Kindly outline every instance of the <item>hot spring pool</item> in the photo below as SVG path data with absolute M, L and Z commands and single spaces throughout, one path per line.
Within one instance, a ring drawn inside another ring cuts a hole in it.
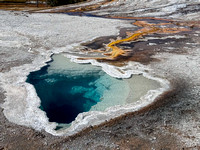
M 74 121 L 78 114 L 83 112 L 94 111 L 104 111 L 106 108 L 117 105 L 124 105 L 139 100 L 139 98 L 147 93 L 151 89 L 156 89 L 160 87 L 160 85 L 157 81 L 150 80 L 140 75 L 135 75 L 128 79 L 120 79 L 114 78 L 105 73 L 100 67 L 94 66 L 90 64 L 79 64 L 72 62 L 67 58 L 62 55 L 54 55 L 52 61 L 48 63 L 48 65 L 35 72 L 32 72 L 28 75 L 27 82 L 31 84 L 35 87 L 37 94 L 41 101 L 40 109 L 46 112 L 47 118 L 48 116 L 50 122 L 56 122 L 62 124 L 69 124 Z

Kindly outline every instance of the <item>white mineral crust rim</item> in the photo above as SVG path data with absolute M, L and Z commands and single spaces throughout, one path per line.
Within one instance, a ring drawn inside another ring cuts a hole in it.
M 55 129 L 58 123 L 53 122 L 49 122 L 45 112 L 39 109 L 40 104 L 40 100 L 36 93 L 35 88 L 30 84 L 26 82 L 27 76 L 30 72 L 38 70 L 46 64 L 46 62 L 50 61 L 52 53 L 48 53 L 44 53 L 44 55 L 38 57 L 34 60 L 32 64 L 26 64 L 18 67 L 14 67 L 8 72 L 4 73 L 0 73 L 1 82 L 2 86 L 6 92 L 6 96 L 5 103 L 0 106 L 4 108 L 3 113 L 9 121 L 13 122 L 17 124 L 26 126 L 31 127 L 37 130 L 44 130 L 47 132 L 57 136 L 67 136 L 72 135 L 90 126 L 98 125 L 113 118 L 117 117 L 124 114 L 128 112 L 133 112 L 138 110 L 148 105 L 154 101 L 159 95 L 166 91 L 170 89 L 169 82 L 166 80 L 160 78 L 154 77 L 143 71 L 149 69 L 138 63 L 131 62 L 127 65 L 123 67 L 116 67 L 109 65 L 105 63 L 100 63 L 95 60 L 78 60 L 76 56 L 65 54 L 65 56 L 71 59 L 71 61 L 79 63 L 91 63 L 92 65 L 101 66 L 103 71 L 104 71 L 111 76 L 117 78 L 130 78 L 134 74 L 143 74 L 143 76 L 152 80 L 156 80 L 160 83 L 161 87 L 155 90 L 149 90 L 146 95 L 142 97 L 137 101 L 133 103 L 122 106 L 119 105 L 107 108 L 105 111 L 95 111 L 80 113 L 68 128 L 56 131 Z

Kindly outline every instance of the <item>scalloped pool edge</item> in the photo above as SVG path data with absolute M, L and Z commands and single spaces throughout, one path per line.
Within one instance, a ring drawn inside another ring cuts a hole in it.
M 17 124 L 26 126 L 31 127 L 39 131 L 44 130 L 49 133 L 58 136 L 69 136 L 77 133 L 86 128 L 91 126 L 98 125 L 113 118 L 118 117 L 126 113 L 136 111 L 150 104 L 160 95 L 170 89 L 170 84 L 167 80 L 152 76 L 152 75 L 147 73 L 146 70 L 152 70 L 145 66 L 135 62 L 129 62 L 126 66 L 122 67 L 117 67 L 109 65 L 105 63 L 100 63 L 95 60 L 77 60 L 78 57 L 68 54 L 63 54 L 67 57 L 71 59 L 71 61 L 78 63 L 91 63 L 92 65 L 101 66 L 102 70 L 111 76 L 117 78 L 128 78 L 135 74 L 143 74 L 144 77 L 154 80 L 160 83 L 161 87 L 155 90 L 149 90 L 146 95 L 142 96 L 139 100 L 133 103 L 122 106 L 115 106 L 108 108 L 103 112 L 99 111 L 95 111 L 80 113 L 68 128 L 56 131 L 55 129 L 58 123 L 53 122 L 49 122 L 45 112 L 39 109 L 40 104 L 40 100 L 36 93 L 35 88 L 30 84 L 26 82 L 27 76 L 29 73 L 38 70 L 42 67 L 46 65 L 46 62 L 51 61 L 51 54 L 57 54 L 63 52 L 60 50 L 54 50 L 53 52 L 41 51 L 41 55 L 35 58 L 32 64 L 26 64 L 18 67 L 14 67 L 8 72 L 4 73 L 0 73 L 0 77 L 1 79 L 0 83 L 2 88 L 6 91 L 5 96 L 6 94 L 5 102 L 0 106 L 4 109 L 3 112 L 6 117 L 9 121 Z M 76 44 L 68 47 L 70 49 L 77 45 Z

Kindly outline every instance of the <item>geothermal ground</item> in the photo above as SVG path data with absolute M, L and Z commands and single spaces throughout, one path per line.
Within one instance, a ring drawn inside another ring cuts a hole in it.
M 123 150 L 136 149 L 147 150 L 154 149 L 171 150 L 190 149 L 196 150 L 200 149 L 200 28 L 200 22 L 199 18 L 200 14 L 200 3 L 198 0 L 189 2 L 185 0 L 177 1 L 165 1 L 159 0 L 142 2 L 137 0 L 113 1 L 94 0 L 89 2 L 84 3 L 58 7 L 46 10 L 7 11 L 1 10 L 0 15 L 0 108 L 0 149 L 18 150 L 43 149 L 72 149 L 76 150 L 81 149 L 103 149 L 119 149 Z M 29 72 L 39 70 L 46 62 L 50 60 L 50 55 L 59 53 L 63 53 L 69 57 L 74 56 L 77 62 L 86 61 L 101 65 L 106 64 L 115 68 L 113 72 L 108 69 L 102 68 L 109 74 L 116 76 L 114 71 L 118 70 L 121 76 L 125 76 L 128 71 L 137 74 L 158 79 L 162 81 L 169 81 L 171 87 L 161 95 L 152 100 L 147 101 L 146 105 L 135 109 L 117 117 L 113 117 L 111 120 L 91 126 L 87 126 L 80 132 L 72 132 L 71 137 L 66 134 L 58 134 L 51 131 L 55 124 L 49 123 L 44 113 L 39 108 L 40 101 L 35 92 L 34 88 L 25 82 L 27 76 Z

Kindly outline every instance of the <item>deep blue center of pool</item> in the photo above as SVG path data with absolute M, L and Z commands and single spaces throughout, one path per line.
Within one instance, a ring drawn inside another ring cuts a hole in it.
M 33 85 L 39 98 L 41 99 L 40 109 L 44 111 L 49 119 L 50 122 L 57 122 L 58 124 L 55 130 L 58 130 L 63 127 L 68 127 L 71 122 L 75 120 L 78 114 L 85 112 L 91 112 L 84 115 L 85 116 L 90 116 L 93 111 L 105 111 L 106 109 L 111 110 L 113 106 L 120 106 L 135 102 L 136 101 L 149 90 L 158 88 L 160 86 L 157 82 L 149 80 L 143 77 L 138 76 L 134 76 L 134 78 L 126 79 L 122 79 L 114 78 L 105 73 L 102 68 L 89 64 L 80 64 L 72 62 L 62 54 L 52 56 L 52 61 L 37 71 L 31 72 L 28 76 L 26 82 L 27 82 Z M 110 69 L 107 65 L 105 69 Z M 80 121 L 81 117 L 76 119 Z
M 96 90 L 97 88 L 94 82 L 100 77 L 102 73 L 105 74 L 101 70 L 97 70 L 91 73 L 91 72 L 86 75 L 76 74 L 78 75 L 68 75 L 67 70 L 65 70 L 65 73 L 54 73 L 49 74 L 47 70 L 51 66 L 48 65 L 35 72 L 32 72 L 28 75 L 27 82 L 32 84 L 35 87 L 37 94 L 41 100 L 41 104 L 40 109 L 46 112 L 48 118 L 50 122 L 65 123 L 71 123 L 77 116 L 80 113 L 89 111 L 92 106 L 96 104 L 100 101 L 101 95 L 104 90 Z M 69 70 L 69 74 L 72 72 Z M 106 89 L 104 85 L 105 91 Z

